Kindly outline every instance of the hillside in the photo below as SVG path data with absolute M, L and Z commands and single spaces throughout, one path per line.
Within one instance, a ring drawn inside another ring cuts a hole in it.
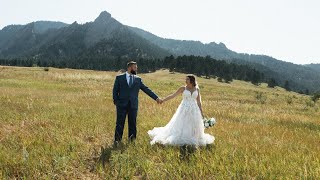
M 168 39 L 162 38 L 141 29 L 128 26 L 123 24 L 112 17 L 110 13 L 103 11 L 94 21 L 81 24 L 75 22 L 70 25 L 60 22 L 40 21 L 31 23 L 24 25 L 11 25 L 0 30 L 0 59 L 8 63 L 1 65 L 12 65 L 9 61 L 18 59 L 28 61 L 32 60 L 34 64 L 58 67 L 67 67 L 88 69 L 105 70 L 108 63 L 112 63 L 120 59 L 137 59 L 157 60 L 171 55 L 180 56 L 186 55 L 203 56 L 210 56 L 214 59 L 248 65 L 263 73 L 266 82 L 270 79 L 275 79 L 280 86 L 284 87 L 286 81 L 289 82 L 290 89 L 296 92 L 315 92 L 320 91 L 320 77 L 319 68 L 312 68 L 308 66 L 294 64 L 283 61 L 264 55 L 258 55 L 242 53 L 238 53 L 227 48 L 226 44 L 212 42 L 205 45 L 199 41 L 192 41 Z
M 61 64 L 56 67 L 64 66 L 62 64 L 79 64 L 79 67 L 87 67 L 88 62 L 94 64 L 100 64 L 96 66 L 91 65 L 89 69 L 99 69 L 108 61 L 114 61 L 119 58 L 130 59 L 153 59 L 162 58 L 171 54 L 181 55 L 210 56 L 214 58 L 236 63 L 249 65 L 259 71 L 264 73 L 266 80 L 274 78 L 280 86 L 284 86 L 285 82 L 289 82 L 292 90 L 298 92 L 313 92 L 320 91 L 320 73 L 318 73 L 319 68 L 298 65 L 278 60 L 269 56 L 259 55 L 253 55 L 235 52 L 227 48 L 225 44 L 212 42 L 208 44 L 204 44 L 198 41 L 185 41 L 170 39 L 166 39 L 159 37 L 141 29 L 123 25 L 115 19 L 111 17 L 110 13 L 104 11 L 92 22 L 81 24 L 75 22 L 70 25 L 60 22 L 56 22 L 42 21 L 30 23 L 26 25 L 11 25 L 0 30 L 0 58 L 5 59 L 19 58 L 26 59 L 32 59 L 40 64 Z
M 312 69 L 318 71 L 316 72 L 320 73 L 320 64 L 306 64 L 308 65 L 304 65 Z
M 102 56 L 106 59 L 110 59 L 119 57 L 136 58 L 146 58 L 153 59 L 167 56 L 169 53 L 163 49 L 154 45 L 148 41 L 132 32 L 125 26 L 113 18 L 111 16 L 108 12 L 104 11 L 92 22 L 81 24 L 75 22 L 70 25 L 54 22 L 34 22 L 26 25 L 12 26 L 7 26 L 0 31 L 0 58 L 8 59 L 17 58 L 31 58 L 46 61 L 54 59 L 58 62 L 61 61 L 84 57 L 94 58 L 98 56 Z M 99 49 L 103 49 L 102 53 Z M 92 51 L 93 48 L 97 50 Z
M 215 146 L 198 149 L 181 160 L 179 157 L 183 151 L 177 147 L 150 146 L 147 131 L 156 126 L 164 126 L 170 119 L 181 101 L 181 96 L 160 106 L 141 91 L 140 98 L 138 120 L 138 138 L 136 144 L 127 145 L 121 149 L 114 149 L 110 147 L 112 143 L 115 124 L 115 108 L 113 104 L 111 92 L 116 72 L 48 68 L 48 72 L 38 67 L 31 68 L 0 66 L 0 179 L 22 178 L 31 179 L 79 179 L 181 179 L 185 178 L 198 179 L 247 179 L 251 178 L 264 179 L 271 179 L 275 178 L 292 179 L 305 178 L 320 179 L 320 145 L 320 118 L 320 104 L 311 102 L 309 96 L 286 91 L 281 88 L 267 88 L 265 83 L 259 86 L 236 80 L 230 83 L 220 83 L 215 79 L 198 78 L 201 90 L 204 113 L 209 117 L 214 117 L 218 120 L 216 126 L 205 130 L 216 137 Z M 161 97 L 168 95 L 184 84 L 185 75 L 178 73 L 172 74 L 165 70 L 140 75 L 146 84 Z M 127 128 L 125 128 L 124 139 L 127 139 Z M 105 148 L 101 154 L 101 147 Z M 104 169 L 101 162 L 104 162 Z
M 225 61 L 241 64 L 246 64 L 251 66 L 261 72 L 263 72 L 268 79 L 272 78 L 276 79 L 278 83 L 283 85 L 286 81 L 290 81 L 292 89 L 297 92 L 300 91 L 304 91 L 308 89 L 313 92 L 320 91 L 320 73 L 318 73 L 319 68 L 309 68 L 305 66 L 295 64 L 279 60 L 269 56 L 263 55 L 259 55 L 242 53 L 238 53 L 231 50 L 227 48 L 225 44 L 221 43 L 218 44 L 214 42 L 204 44 L 198 41 L 191 41 L 181 40 L 167 39 L 159 37 L 151 33 L 138 28 L 128 26 L 131 30 L 158 46 L 170 52 L 175 55 L 187 55 L 210 56 L 216 59 L 227 60 Z

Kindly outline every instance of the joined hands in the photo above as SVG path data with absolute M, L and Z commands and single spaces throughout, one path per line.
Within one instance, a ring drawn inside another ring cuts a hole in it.
M 155 101 L 159 104 L 162 104 L 164 101 L 160 98 L 159 98 Z

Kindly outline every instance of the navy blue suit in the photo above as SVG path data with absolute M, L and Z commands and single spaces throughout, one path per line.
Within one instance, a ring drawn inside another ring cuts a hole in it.
M 155 100 L 159 97 L 153 92 L 144 84 L 139 76 L 134 76 L 133 80 L 133 84 L 129 87 L 126 77 L 126 73 L 118 75 L 115 80 L 113 90 L 113 100 L 116 107 L 117 112 L 117 116 L 114 140 L 119 142 L 122 138 L 125 121 L 126 116 L 128 113 L 128 118 L 129 140 L 132 140 L 136 138 L 137 131 L 136 124 L 136 120 L 138 109 L 138 97 L 140 89 L 148 95 Z

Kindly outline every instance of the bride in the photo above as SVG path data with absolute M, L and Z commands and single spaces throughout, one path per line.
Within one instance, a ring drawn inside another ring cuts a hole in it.
M 163 127 L 155 127 L 154 129 L 147 131 L 151 139 L 151 145 L 157 143 L 167 145 L 190 145 L 203 146 L 207 144 L 212 144 L 215 140 L 214 136 L 204 133 L 203 114 L 201 104 L 201 99 L 200 90 L 196 83 L 195 76 L 189 74 L 186 78 L 186 86 L 181 87 L 174 93 L 166 97 L 163 102 L 167 101 L 182 93 L 183 99 L 175 113 L 167 125 Z

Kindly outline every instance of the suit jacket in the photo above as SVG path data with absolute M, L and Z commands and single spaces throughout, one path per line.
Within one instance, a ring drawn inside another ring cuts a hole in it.
M 155 100 L 159 97 L 145 85 L 140 77 L 135 75 L 134 78 L 133 83 L 131 87 L 130 88 L 127 82 L 126 75 L 124 72 L 124 74 L 118 75 L 115 80 L 113 90 L 113 100 L 115 105 L 121 107 L 126 107 L 130 102 L 130 107 L 134 109 L 138 109 L 138 99 L 139 91 L 140 89 L 146 93 L 149 96 Z

